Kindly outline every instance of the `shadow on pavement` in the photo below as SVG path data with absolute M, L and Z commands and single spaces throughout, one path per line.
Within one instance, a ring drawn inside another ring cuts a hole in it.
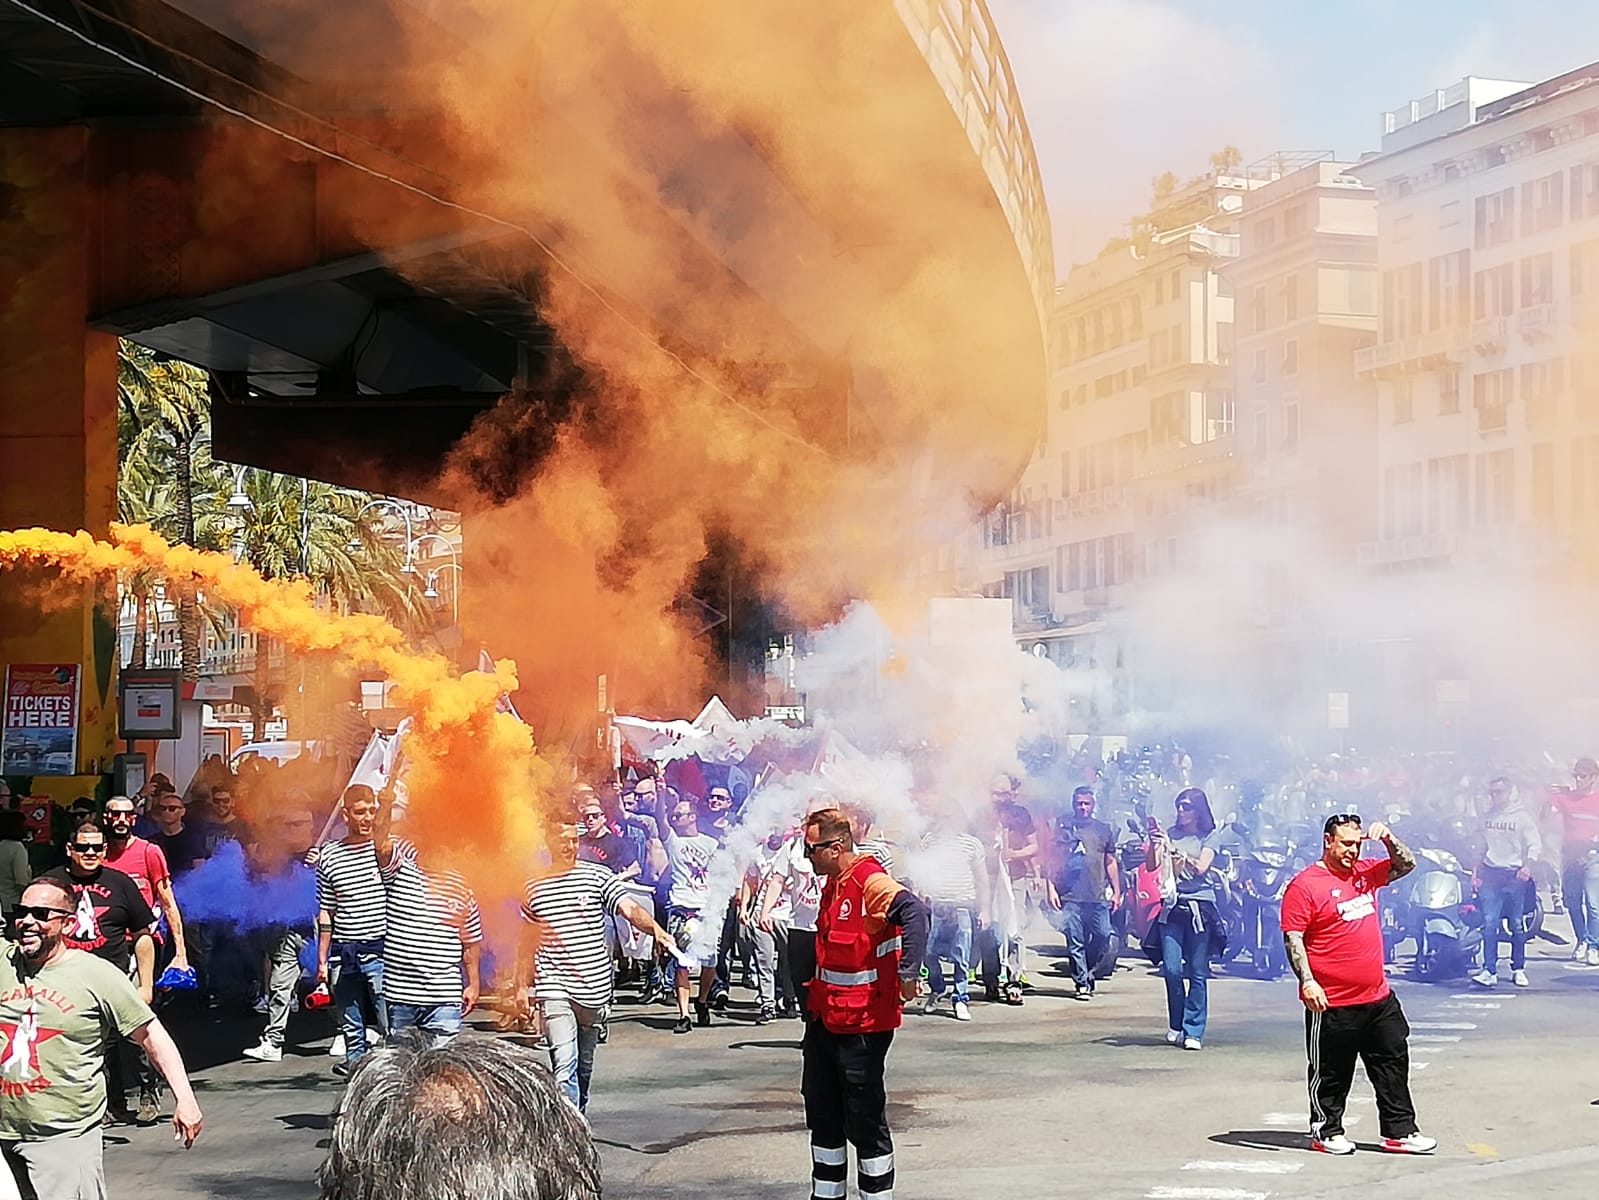
M 801 1049 L 801 1042 L 797 1040 L 792 1041 L 782 1040 L 753 1040 L 729 1043 L 729 1050 L 739 1050 L 747 1048 L 797 1050 Z
M 296 1129 L 326 1131 L 332 1129 L 332 1115 L 328 1113 L 296 1113 L 281 1115 L 276 1118 L 287 1129 Z
M 1309 1153 L 1307 1135 L 1283 1129 L 1263 1130 L 1235 1130 L 1210 1136 L 1209 1140 L 1215 1143 L 1243 1148 L 1275 1152 L 1285 1150 Z
M 1094 1043 L 1119 1048 L 1133 1048 L 1166 1047 L 1168 1043 L 1163 1035 L 1141 1034 L 1114 1034 L 1092 1039 Z

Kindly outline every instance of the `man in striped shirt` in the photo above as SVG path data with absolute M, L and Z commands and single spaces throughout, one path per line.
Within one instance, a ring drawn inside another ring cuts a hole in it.
M 931 1013 L 944 997 L 942 959 L 949 959 L 953 968 L 951 981 L 954 1019 L 970 1021 L 968 985 L 974 930 L 988 916 L 990 895 L 984 845 L 967 833 L 938 830 L 927 835 L 912 870 L 918 890 L 928 899 L 932 912 L 932 934 L 926 961 L 930 988 L 922 1010 Z M 945 820 L 955 820 L 953 806 L 945 809 Z
M 459 1034 L 463 1020 L 476 1005 L 480 987 L 481 917 L 474 895 L 458 872 L 424 868 L 414 847 L 391 836 L 378 845 L 378 863 L 387 891 L 387 918 L 383 957 L 384 968 L 383 989 L 391 1037 L 411 1028 L 421 1028 L 437 1042 L 447 1041 Z
M 378 864 L 375 842 L 381 816 L 383 837 L 387 839 L 387 813 L 370 787 L 357 784 L 346 789 L 341 804 L 348 832 L 344 839 L 321 846 L 316 865 L 318 904 L 318 985 L 327 983 L 332 974 L 333 997 L 340 1014 L 346 1058 L 333 1068 L 336 1075 L 347 1076 L 367 1051 L 367 1031 L 369 1024 L 381 1032 L 388 1030 L 383 984 L 383 957 L 387 918 L 387 894 Z
M 579 830 L 564 824 L 553 829 L 548 843 L 552 861 L 551 872 L 527 882 L 520 914 L 526 924 L 518 955 L 516 974 L 520 1008 L 528 1009 L 526 989 L 531 980 L 534 1002 L 540 1008 L 554 1074 L 570 1101 L 582 1112 L 587 1107 L 596 1046 L 613 997 L 614 967 L 606 932 L 606 915 L 618 916 L 675 954 L 674 941 L 643 906 L 628 896 L 626 883 L 602 864 L 578 860 Z

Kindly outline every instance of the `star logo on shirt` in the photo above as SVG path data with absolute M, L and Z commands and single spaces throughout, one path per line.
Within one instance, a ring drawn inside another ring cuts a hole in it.
M 16 1022 L 0 1022 L 0 1038 L 4 1039 L 5 1049 L 0 1055 L 0 1077 L 9 1080 L 26 1081 L 36 1078 L 39 1073 L 38 1045 L 61 1035 L 65 1031 L 58 1029 L 40 1029 L 37 1014 L 31 1003 L 29 1009 Z

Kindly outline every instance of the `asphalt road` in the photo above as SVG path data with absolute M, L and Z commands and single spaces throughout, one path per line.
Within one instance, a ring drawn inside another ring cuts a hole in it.
M 1017 1190 L 1034 1195 L 1092 1194 L 1101 1200 L 1253 1200 L 1377 1195 L 1392 1198 L 1586 1197 L 1599 1193 L 1599 1079 L 1594 1078 L 1593 1029 L 1599 969 L 1567 966 L 1567 947 L 1550 940 L 1532 948 L 1527 990 L 1395 982 L 1413 1026 L 1413 1088 L 1423 1129 L 1440 1140 L 1440 1152 L 1426 1159 L 1376 1153 L 1376 1117 L 1368 1086 L 1357 1078 L 1349 1130 L 1363 1152 L 1340 1160 L 1305 1151 L 1303 1021 L 1292 982 L 1220 977 L 1212 983 L 1210 1031 L 1198 1054 L 1167 1047 L 1161 983 L 1130 957 L 1092 1004 L 1078 1003 L 1048 957 L 1035 961 L 1036 990 L 1020 1010 L 977 1003 L 971 1024 L 956 1023 L 948 1013 L 909 1016 L 890 1056 L 889 1087 L 900 1197 L 940 1200 Z M 602 1150 L 608 1198 L 795 1197 L 807 1195 L 808 1152 L 799 1097 L 798 1023 L 754 1027 L 743 1006 L 710 1029 L 673 1037 L 667 1008 L 622 1005 L 599 1055 L 590 1117 Z M 238 1061 L 258 1022 L 206 1016 L 178 1026 L 206 1113 L 205 1138 L 185 1154 L 161 1128 L 109 1131 L 107 1165 L 112 1197 L 312 1197 L 338 1089 L 324 1054 L 326 1015 L 301 1015 L 290 1031 L 308 1041 L 273 1066 Z

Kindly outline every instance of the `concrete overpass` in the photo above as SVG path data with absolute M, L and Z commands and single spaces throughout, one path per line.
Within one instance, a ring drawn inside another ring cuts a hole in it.
M 215 454 L 221 458 L 373 489 L 429 497 L 444 454 L 478 415 L 514 390 L 560 421 L 574 382 L 572 355 L 545 317 L 550 279 L 579 279 L 606 318 L 643 333 L 692 370 L 783 379 L 776 419 L 840 454 L 909 439 L 921 445 L 936 481 L 996 495 L 1016 477 L 1043 422 L 1045 304 L 1054 280 L 1047 217 L 1030 139 L 1001 46 L 982 0 L 833 0 L 782 6 L 679 5 L 659 27 L 622 0 L 515 5 L 514 46 L 500 22 L 471 25 L 444 0 L 287 0 L 264 7 L 220 0 L 0 0 L 0 442 L 0 517 L 7 526 L 103 529 L 113 514 L 115 336 L 123 336 L 213 370 Z M 0 661 L 94 660 L 85 693 L 106 696 L 111 632 L 91 611 L 47 618 L 0 599 Z M 911 284 L 932 257 L 966 294 L 961 308 L 907 307 Z M 914 370 L 886 373 L 871 331 L 909 321 L 922 355 Z M 762 106 L 742 107 L 749 81 L 763 82 Z M 1000 431 L 974 450 L 973 422 Z

